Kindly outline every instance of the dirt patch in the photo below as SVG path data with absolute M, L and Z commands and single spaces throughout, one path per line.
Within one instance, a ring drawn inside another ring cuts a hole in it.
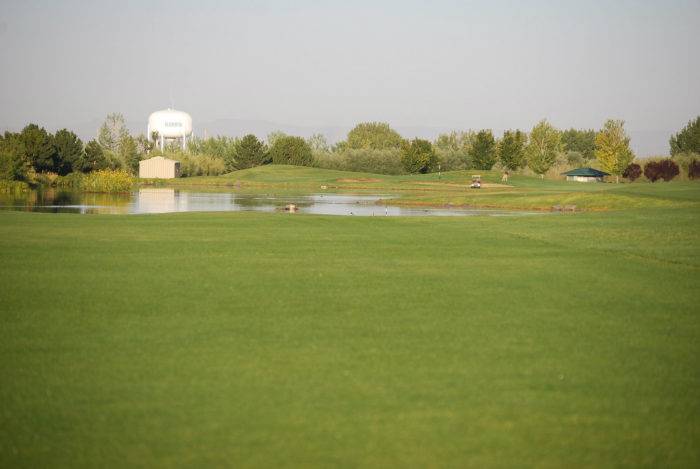
M 495 183 L 482 183 L 482 188 L 512 188 L 513 186 L 505 184 Z
M 417 184 L 422 185 L 436 186 L 453 187 L 457 187 L 461 188 L 468 187 L 472 182 L 462 184 L 454 183 L 427 182 L 417 182 Z M 484 188 L 512 188 L 513 186 L 505 184 L 495 183 L 488 183 L 482 182 L 481 187 Z
M 341 179 L 337 179 L 336 182 L 345 183 L 358 183 L 377 182 L 382 182 L 382 180 L 381 179 L 371 178 L 345 178 Z

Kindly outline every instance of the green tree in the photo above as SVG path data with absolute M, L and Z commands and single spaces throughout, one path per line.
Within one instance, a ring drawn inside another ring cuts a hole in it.
M 312 151 L 308 144 L 303 138 L 294 136 L 283 136 L 275 139 L 274 143 L 271 147 L 270 152 L 271 161 L 275 164 L 280 164 L 306 166 L 311 166 L 314 162 Z
M 347 147 L 350 149 L 370 149 L 375 150 L 400 149 L 404 141 L 403 137 L 386 123 L 374 122 L 369 123 L 361 123 L 354 127 L 347 135 Z
M 471 152 L 472 161 L 475 168 L 478 169 L 490 170 L 496 162 L 496 142 L 491 130 L 481 130 L 476 135 L 473 142 Z
M 593 130 L 580 130 L 571 128 L 562 132 L 561 139 L 563 147 L 563 151 L 580 153 L 585 160 L 590 160 L 595 158 L 595 142 L 596 132 Z
M 700 154 L 700 115 L 694 121 L 690 121 L 681 131 L 671 137 L 669 142 L 671 155 L 675 155 L 681 153 L 691 153 Z
M 524 160 L 525 146 L 527 142 L 527 137 L 525 133 L 519 130 L 514 131 L 510 130 L 504 132 L 503 137 L 497 147 L 498 158 L 502 166 L 510 170 L 516 170 L 524 166 L 525 162 Z
M 217 136 L 204 139 L 194 137 L 188 142 L 187 149 L 190 154 L 195 155 L 207 155 L 224 160 L 226 166 L 231 172 L 235 167 L 235 157 L 239 140 L 238 138 L 233 138 L 222 136 Z
M 280 138 L 288 136 L 287 135 L 287 134 L 281 131 L 272 131 L 274 132 L 270 132 L 267 136 L 267 144 L 270 148 L 275 145 L 276 141 Z
M 19 181 L 26 180 L 28 167 L 29 165 L 25 146 L 22 138 L 20 134 L 16 133 L 5 132 L 4 136 L 0 134 L 0 180 L 17 180 Z
M 135 139 L 126 133 L 122 137 L 119 143 L 118 157 L 121 163 L 122 167 L 133 174 L 137 174 L 140 158 L 137 144 Z
M 97 170 L 106 169 L 108 166 L 108 162 L 103 149 L 96 140 L 92 140 L 86 145 L 82 158 L 77 161 L 74 167 L 74 171 L 80 171 L 85 173 Z
M 455 131 L 439 134 L 433 143 L 433 148 L 441 165 L 443 170 L 457 170 L 470 168 L 472 164 L 470 155 L 476 132 L 470 131 Z
M 437 151 L 463 152 L 468 153 L 471 149 L 476 133 L 470 130 L 468 131 L 453 131 L 449 133 L 445 133 L 439 134 L 433 144 L 433 148 Z
M 558 155 L 562 152 L 561 133 L 545 120 L 541 120 L 531 131 L 529 137 L 529 142 L 525 150 L 525 156 L 529 168 L 534 172 L 544 178 L 544 174 L 549 170 L 556 161 Z
M 144 134 L 140 134 L 134 138 L 137 148 L 139 154 L 142 158 L 154 149 L 154 142 L 148 140 Z
M 330 151 L 330 146 L 327 141 L 326 137 L 323 134 L 317 133 L 307 139 L 307 142 L 311 148 L 315 152 L 322 153 L 326 153 Z
M 227 165 L 226 169 L 230 171 L 234 169 L 245 169 L 266 164 L 270 162 L 270 157 L 264 143 L 258 140 L 256 136 L 252 134 L 248 134 L 239 141 L 236 147 L 234 168 Z
M 53 140 L 53 136 L 44 129 L 35 124 L 28 124 L 22 131 L 20 135 L 25 148 L 28 161 L 34 168 L 37 172 L 50 171 L 54 171 L 57 156 Z
M 403 144 L 401 160 L 405 170 L 409 173 L 428 173 L 434 168 L 437 163 L 437 157 L 430 142 L 426 140 L 415 138 L 411 142 Z
M 98 142 L 103 148 L 115 154 L 119 154 L 120 150 L 119 146 L 124 139 L 129 133 L 126 127 L 123 115 L 118 113 L 112 113 L 107 116 L 98 133 Z
M 54 138 L 54 142 L 56 149 L 56 172 L 60 175 L 65 175 L 75 170 L 73 166 L 78 166 L 80 161 L 84 160 L 84 149 L 82 141 L 78 138 L 76 134 L 66 129 L 62 129 L 57 131 Z
M 634 159 L 634 155 L 629 146 L 630 140 L 624 129 L 624 121 L 608 119 L 605 123 L 603 128 L 596 136 L 596 146 L 595 155 L 603 170 L 608 172 L 616 176 L 616 182 L 619 182 L 619 177 Z

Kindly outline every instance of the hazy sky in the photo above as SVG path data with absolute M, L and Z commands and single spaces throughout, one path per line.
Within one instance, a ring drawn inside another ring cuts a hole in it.
M 271 1 L 60 1 L 0 0 L 0 124 L 80 122 L 103 118 L 108 112 L 119 111 L 129 120 L 144 122 L 151 111 L 169 106 L 171 92 L 175 107 L 190 112 L 196 124 L 221 118 L 258 119 L 300 125 L 350 125 L 359 121 L 380 120 L 396 125 L 444 126 L 458 128 L 528 128 L 545 116 L 558 127 L 599 127 L 607 117 L 624 118 L 632 130 L 676 130 L 700 113 L 700 0 L 636 1 L 456 1 L 446 0 L 418 1 Z

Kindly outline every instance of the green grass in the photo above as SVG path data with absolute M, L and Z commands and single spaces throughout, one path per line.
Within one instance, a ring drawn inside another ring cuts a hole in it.
M 223 176 L 182 178 L 159 183 L 177 186 L 196 186 L 200 188 L 233 187 L 242 192 L 269 191 L 281 192 L 300 191 L 321 191 L 323 186 L 330 191 L 343 191 L 380 193 L 398 196 L 388 202 L 395 205 L 421 205 L 440 206 L 444 205 L 537 210 L 549 210 L 556 205 L 576 205 L 579 210 L 593 210 L 597 211 L 655 207 L 661 208 L 697 206 L 700 202 L 700 186 L 697 182 L 647 183 L 583 183 L 554 180 L 518 175 L 511 175 L 508 185 L 500 185 L 501 172 L 479 170 L 459 171 L 437 174 L 390 176 L 365 173 L 357 173 L 304 167 L 271 165 L 233 172 Z M 499 185 L 476 190 L 468 188 L 474 174 L 479 174 L 485 182 Z
M 140 216 L 93 216 L 0 212 L 0 419 L 0 466 L 5 467 L 300 467 L 698 467 L 700 463 L 700 322 L 697 299 L 700 262 L 697 192 L 667 184 L 663 199 L 678 199 L 675 208 L 513 218 L 436 218 L 334 217 L 241 213 Z M 658 185 L 629 185 L 638 199 L 658 197 Z

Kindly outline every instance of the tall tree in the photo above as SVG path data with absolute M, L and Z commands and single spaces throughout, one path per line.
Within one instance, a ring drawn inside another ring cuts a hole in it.
M 510 170 L 515 170 L 523 166 L 525 162 L 524 159 L 525 146 L 527 142 L 527 137 L 525 133 L 519 130 L 514 131 L 508 130 L 504 132 L 503 137 L 498 144 L 498 158 L 502 166 Z
M 20 134 L 16 133 L 5 132 L 5 134 L 0 136 L 0 180 L 25 180 L 27 176 L 28 160 L 23 140 Z
M 449 133 L 445 133 L 439 134 L 435 141 L 433 143 L 433 147 L 436 151 L 459 152 L 469 153 L 476 135 L 475 131 L 469 130 L 467 131 L 453 131 Z
M 595 155 L 600 164 L 602 169 L 616 176 L 616 182 L 619 182 L 619 177 L 634 159 L 634 155 L 629 146 L 630 140 L 624 129 L 624 121 L 610 119 L 605 122 L 602 130 L 596 136 L 596 146 Z
M 60 175 L 65 175 L 73 171 L 75 166 L 79 166 L 80 161 L 84 160 L 84 149 L 82 141 L 78 138 L 76 134 L 66 129 L 63 129 L 56 132 L 54 139 L 57 157 L 56 160 L 56 172 Z
M 690 121 L 682 130 L 670 138 L 670 150 L 672 156 L 680 153 L 693 153 L 700 154 L 700 115 L 694 121 Z
M 134 138 L 137 148 L 138 153 L 141 155 L 145 155 L 149 153 L 153 149 L 155 145 L 154 143 L 156 140 L 150 142 L 144 134 L 139 134 Z
M 307 139 L 307 143 L 308 143 L 312 150 L 312 151 L 322 153 L 326 153 L 330 151 L 330 146 L 326 138 L 322 133 L 316 133 Z
M 48 171 L 54 171 L 55 167 L 56 151 L 53 141 L 53 137 L 44 128 L 40 128 L 38 125 L 32 123 L 26 126 L 22 131 L 20 136 L 25 148 L 28 161 L 34 168 L 37 172 Z
M 571 128 L 562 132 L 561 139 L 564 151 L 569 152 L 578 152 L 586 161 L 595 158 L 595 140 L 596 134 L 595 130 L 580 130 Z
M 530 133 L 528 146 L 526 146 L 525 155 L 528 166 L 532 171 L 544 178 L 544 174 L 549 170 L 556 161 L 557 157 L 562 152 L 561 133 L 545 120 L 542 120 L 534 127 Z
M 226 169 L 230 171 L 234 169 L 245 169 L 269 163 L 270 159 L 265 144 L 259 140 L 254 134 L 248 134 L 239 141 L 236 147 L 234 167 L 227 167 Z
M 403 137 L 386 123 L 374 122 L 369 123 L 361 123 L 356 126 L 348 133 L 347 140 L 347 147 L 351 149 L 366 149 L 375 150 L 400 149 L 404 141 Z
M 409 173 L 428 173 L 434 168 L 437 163 L 437 157 L 430 142 L 426 140 L 415 138 L 411 142 L 403 144 L 401 160 L 405 170 Z
M 75 164 L 73 169 L 76 171 L 80 171 L 85 173 L 97 170 L 107 169 L 108 165 L 108 161 L 102 148 L 96 140 L 92 140 L 85 146 L 85 150 L 81 158 Z
M 470 156 L 474 139 L 476 134 L 473 130 L 466 131 L 455 131 L 439 134 L 433 143 L 433 148 L 443 168 L 456 169 L 466 169 L 472 166 Z
M 471 154 L 473 163 L 475 168 L 478 169 L 490 170 L 496 162 L 497 153 L 496 152 L 496 142 L 491 130 L 481 130 L 476 135 L 472 144 Z
M 308 144 L 303 138 L 294 136 L 284 136 L 276 139 L 270 150 L 271 161 L 275 164 L 281 164 L 305 166 L 311 166 L 314 161 L 312 151 Z
M 287 137 L 287 134 L 281 131 L 271 131 L 267 136 L 266 141 L 267 139 L 267 144 L 270 148 L 274 146 L 277 140 L 283 137 Z
M 120 150 L 119 146 L 124 139 L 129 133 L 126 127 L 123 115 L 119 113 L 111 113 L 106 118 L 99 130 L 98 137 L 99 144 L 105 149 L 115 154 L 119 154 Z
M 121 137 L 118 148 L 119 148 L 118 156 L 122 164 L 122 167 L 133 174 L 137 174 L 140 157 L 136 140 L 128 134 Z

